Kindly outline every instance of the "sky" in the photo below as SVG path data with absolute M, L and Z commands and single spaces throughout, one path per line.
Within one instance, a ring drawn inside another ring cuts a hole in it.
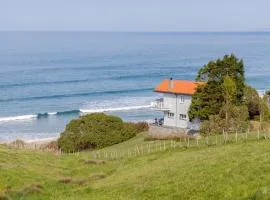
M 270 0 L 0 0 L 0 31 L 18 30 L 27 31 L 113 31 L 120 32 L 124 31 L 131 32 L 165 32 L 174 31 L 179 32 L 186 31 L 191 32 L 218 31 L 270 31 Z

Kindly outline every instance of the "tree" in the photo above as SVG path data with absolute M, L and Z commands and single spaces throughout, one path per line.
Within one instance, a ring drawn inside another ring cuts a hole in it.
M 247 106 L 243 105 L 241 106 L 234 106 L 232 109 L 231 115 L 229 117 L 230 122 L 229 125 L 229 129 L 234 132 L 237 132 L 245 130 L 248 128 L 248 119 L 249 115 Z
M 270 111 L 268 101 L 269 97 L 267 94 L 262 97 L 259 97 L 259 108 L 260 124 L 260 130 L 261 132 L 264 126 L 264 122 L 269 120 L 270 118 Z
M 260 114 L 259 108 L 260 106 L 260 98 L 258 93 L 256 89 L 255 89 L 250 86 L 246 85 L 245 89 L 244 90 L 244 95 L 243 99 L 244 105 L 246 105 L 248 107 L 249 117 L 250 119 L 254 119 L 255 116 L 259 116 Z
M 193 96 L 192 103 L 189 112 L 189 116 L 191 120 L 197 117 L 203 120 L 208 120 L 210 115 L 215 115 L 219 114 L 220 110 L 224 104 L 225 100 L 225 96 L 222 85 L 226 76 L 229 76 L 235 82 L 236 90 L 234 98 L 232 100 L 232 105 L 241 105 L 243 101 L 244 90 L 245 86 L 244 65 L 242 60 L 240 60 L 232 54 L 230 55 L 225 55 L 222 59 L 218 59 L 215 61 L 211 61 L 200 69 L 197 76 L 196 81 L 202 81 L 207 83 L 200 86 L 197 90 Z
M 233 101 L 235 100 L 236 94 L 236 87 L 235 83 L 233 79 L 227 75 L 224 79 L 224 81 L 222 85 L 223 90 L 224 94 L 225 104 L 224 102 L 225 118 L 225 126 L 227 130 L 228 128 L 229 112 L 232 110 L 230 109 L 233 105 Z

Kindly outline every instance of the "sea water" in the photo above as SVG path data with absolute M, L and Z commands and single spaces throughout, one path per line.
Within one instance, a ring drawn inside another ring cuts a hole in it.
M 161 117 L 162 113 L 149 109 L 150 102 L 161 96 L 153 92 L 154 87 L 165 78 L 169 78 L 193 80 L 198 70 L 209 61 L 231 53 L 244 60 L 246 72 L 247 82 L 260 91 L 270 89 L 270 33 L 118 33 L 64 32 L 0 32 L 0 141 L 13 140 L 17 138 L 28 140 L 57 137 L 69 121 L 85 113 L 102 112 L 119 116 L 128 121 L 151 121 L 156 117 Z

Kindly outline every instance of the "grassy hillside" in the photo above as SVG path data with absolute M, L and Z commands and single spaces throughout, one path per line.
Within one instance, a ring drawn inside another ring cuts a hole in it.
M 178 148 L 135 157 L 127 157 L 99 163 L 93 160 L 91 152 L 83 152 L 76 155 L 56 155 L 49 153 L 10 149 L 4 146 L 0 146 L 0 194 L 11 199 L 244 199 L 270 199 L 270 144 L 269 139 L 238 144 L 229 144 L 222 146 L 212 146 L 208 148 L 192 148 L 188 149 Z M 107 148 L 106 150 L 119 150 L 128 148 L 137 144 L 143 144 L 143 134 L 124 143 Z

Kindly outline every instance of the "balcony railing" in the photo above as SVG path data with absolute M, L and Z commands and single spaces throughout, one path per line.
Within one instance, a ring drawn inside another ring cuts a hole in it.
M 151 103 L 151 107 L 157 110 L 167 111 L 170 110 L 168 106 L 164 101 L 162 97 L 161 99 L 157 99 Z

